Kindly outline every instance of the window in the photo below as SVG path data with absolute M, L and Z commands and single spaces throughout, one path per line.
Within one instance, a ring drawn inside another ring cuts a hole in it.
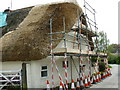
M 47 73 L 48 69 L 47 71 L 47 66 L 42 66 L 41 69 L 41 77 L 47 77 L 48 75 L 48 71 Z
M 64 60 L 63 63 L 63 69 L 65 65 L 65 64 Z M 67 69 L 68 67 L 68 60 L 67 62 Z

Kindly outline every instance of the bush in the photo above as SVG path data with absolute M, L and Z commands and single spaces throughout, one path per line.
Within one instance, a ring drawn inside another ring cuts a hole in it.
M 109 54 L 108 56 L 108 60 L 109 64 L 120 64 L 120 56 L 112 54 Z
M 118 56 L 117 59 L 116 63 L 120 65 L 120 56 Z
M 106 69 L 105 64 L 102 62 L 100 62 L 99 65 L 99 71 L 102 72 Z
M 90 59 L 92 63 L 93 63 L 97 61 L 97 57 L 91 57 L 91 59 Z

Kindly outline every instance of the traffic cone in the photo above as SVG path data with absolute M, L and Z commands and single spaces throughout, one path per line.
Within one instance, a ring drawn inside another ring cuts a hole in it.
M 94 74 L 93 77 L 93 84 L 96 84 L 96 78 Z
M 84 87 L 83 78 L 81 76 L 80 81 L 80 88 L 83 89 Z
M 77 77 L 77 83 L 76 88 L 79 89 L 80 87 L 79 79 Z
M 92 85 L 91 84 L 90 75 L 88 75 L 88 86 Z
M 60 88 L 59 86 L 60 90 L 63 90 L 64 86 L 64 85 L 60 80 Z
M 109 75 L 109 71 L 107 69 L 107 78 Z
M 75 86 L 74 81 L 72 78 L 71 90 L 75 90 Z
M 105 72 L 103 72 L 103 76 L 102 79 L 105 79 Z
M 110 76 L 109 69 L 110 68 L 107 69 L 108 75 L 109 76 Z
M 110 70 L 110 68 L 108 68 L 108 72 L 109 76 L 111 75 Z
M 111 70 L 109 67 L 109 74 L 112 75 Z
M 88 87 L 88 81 L 86 76 L 85 78 L 85 82 L 84 86 L 87 87 Z
M 107 76 L 107 72 L 105 70 L 105 79 Z
M 91 78 L 91 85 L 93 82 L 93 75 Z
M 50 84 L 48 80 L 46 82 L 47 86 L 47 90 L 50 90 Z
M 99 82 L 98 72 L 96 75 L 96 82 Z
M 101 81 L 101 75 L 99 71 L 99 81 Z
M 110 76 L 110 72 L 108 70 L 108 76 Z
M 100 75 L 99 77 L 100 73 L 99 71 L 98 74 L 98 79 L 100 82 Z

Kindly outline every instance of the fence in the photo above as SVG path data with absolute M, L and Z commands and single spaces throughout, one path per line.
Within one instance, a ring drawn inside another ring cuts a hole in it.
M 11 87 L 20 87 L 21 85 L 21 71 L 19 70 L 15 70 L 17 71 L 0 71 L 0 90 L 3 89 L 5 89 Z

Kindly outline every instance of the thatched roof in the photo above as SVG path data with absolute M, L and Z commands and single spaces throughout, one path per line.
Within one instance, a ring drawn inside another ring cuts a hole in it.
M 15 19 L 15 22 L 11 20 L 12 23 L 9 23 L 7 27 L 4 27 L 4 31 L 6 29 L 12 31 L 7 33 L 3 36 L 0 39 L 0 50 L 2 57 L 2 61 L 14 61 L 35 60 L 39 60 L 44 58 L 48 56 L 50 51 L 48 47 L 49 47 L 49 36 L 48 34 L 50 30 L 49 29 L 49 21 L 51 17 L 53 20 L 53 32 L 58 31 L 62 31 L 63 29 L 63 17 L 65 17 L 66 28 L 67 32 L 69 32 L 76 21 L 78 16 L 77 12 L 78 14 L 79 12 L 79 16 L 82 11 L 82 10 L 78 5 L 71 3 L 58 3 L 54 4 L 47 4 L 45 5 L 32 7 L 24 9 L 23 11 L 21 10 L 18 11 L 18 14 L 13 14 L 14 12 L 11 13 L 11 19 L 13 15 L 13 17 L 19 15 L 17 19 Z M 59 42 L 60 41 L 55 41 L 57 42 L 53 43 L 53 49 Z M 60 35 L 56 35 L 53 38 L 59 37 L 60 38 L 64 36 Z M 10 17 L 9 15 L 8 18 Z M 23 18 L 18 18 L 21 17 Z M 20 21 L 18 20 L 21 19 Z
M 30 7 L 29 7 L 16 10 L 12 11 L 8 12 L 10 11 L 6 12 L 8 15 L 7 16 L 7 20 L 6 18 L 7 25 L 3 27 L 2 28 L 2 36 L 7 33 L 7 32 L 16 30 L 16 29 L 18 26 L 24 19 L 28 14 L 29 12 L 33 7 L 34 6 Z

